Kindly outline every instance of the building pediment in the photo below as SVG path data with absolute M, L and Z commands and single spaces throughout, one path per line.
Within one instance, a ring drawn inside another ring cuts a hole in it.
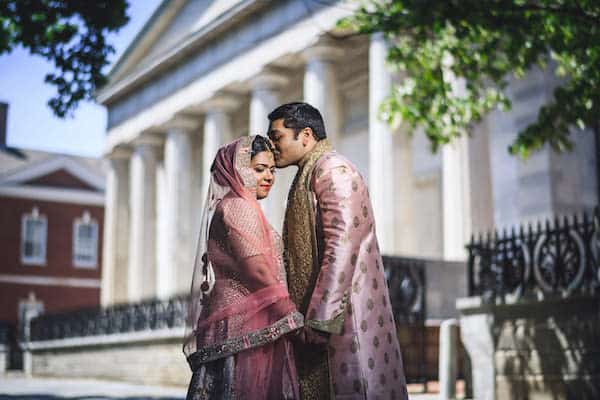
M 34 186 L 48 188 L 72 189 L 99 192 L 103 192 L 105 183 L 103 174 L 74 158 L 60 155 L 24 165 L 19 168 L 4 172 L 0 172 L 0 187 L 14 186 L 25 186 L 30 187 Z
M 85 190 L 98 191 L 98 189 L 87 182 L 66 170 L 61 168 L 61 169 L 54 171 L 42 176 L 23 182 L 24 185 L 33 186 L 55 187 L 62 188 L 78 189 Z
M 167 0 L 162 2 L 155 12 L 118 61 L 109 75 L 109 83 L 98 93 L 98 100 L 103 103 L 112 101 L 115 94 L 121 92 L 123 87 L 130 87 L 131 82 L 146 79 L 159 73 L 171 63 L 185 56 L 189 50 L 205 39 L 218 31 L 222 24 L 230 24 L 236 21 L 234 17 L 260 4 L 264 6 L 266 2 L 250 0 Z

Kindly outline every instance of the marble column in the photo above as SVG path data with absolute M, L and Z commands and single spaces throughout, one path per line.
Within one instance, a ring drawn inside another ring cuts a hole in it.
M 105 200 L 102 279 L 101 284 L 101 304 L 104 306 L 127 301 L 127 281 L 129 226 L 129 158 L 131 154 L 131 150 L 121 147 L 117 147 L 108 155 L 107 160 L 108 167 Z
M 442 147 L 442 193 L 443 215 L 443 239 L 444 259 L 452 261 L 464 261 L 467 255 L 465 247 L 471 234 L 471 211 L 469 189 L 470 185 L 469 166 L 469 145 L 468 138 L 463 136 Z
M 250 135 L 257 134 L 266 135 L 270 124 L 267 116 L 272 111 L 280 104 L 280 89 L 288 84 L 288 80 L 282 73 L 270 70 L 264 72 L 250 81 L 252 89 L 251 93 L 250 106 L 249 131 Z M 278 170 L 275 175 L 275 183 L 267 199 L 261 201 L 264 212 L 267 219 L 276 230 L 281 233 L 282 229 L 288 192 L 297 168 L 291 166 L 284 169 Z
M 321 113 L 323 117 L 328 138 L 330 139 L 333 144 L 337 144 L 337 139 L 340 134 L 341 124 L 341 102 L 337 74 L 335 68 L 335 61 L 339 59 L 343 54 L 343 50 L 337 46 L 323 41 L 303 51 L 302 56 L 306 62 L 303 84 L 303 91 L 304 101 L 316 107 Z
M 394 198 L 392 192 L 394 173 L 393 141 L 391 129 L 379 116 L 379 106 L 389 93 L 392 80 L 390 73 L 385 64 L 385 60 L 387 52 L 387 46 L 382 35 L 376 33 L 371 39 L 369 50 L 369 181 L 369 191 L 376 223 L 376 228 L 379 244 L 383 253 L 389 253 L 393 251 L 394 241 Z
M 249 128 L 249 133 L 252 135 L 256 134 L 267 135 L 267 130 L 269 126 L 268 114 L 276 108 L 280 103 L 280 92 L 281 88 L 288 84 L 288 78 L 281 72 L 273 70 L 267 70 L 250 80 L 249 84 L 251 88 Z
M 229 114 L 231 112 L 239 106 L 239 101 L 230 96 L 220 95 L 210 100 L 202 105 L 202 109 L 204 112 L 202 164 L 202 188 L 201 193 L 202 203 L 204 202 L 208 189 L 210 174 L 210 170 L 217 151 L 221 145 L 233 140 L 233 134 L 231 126 L 231 118 Z
M 130 218 L 129 260 L 128 277 L 128 301 L 135 302 L 156 296 L 157 281 L 155 237 L 156 215 L 156 180 L 157 152 L 161 142 L 156 136 L 146 135 L 136 139 L 130 165 Z
M 192 175 L 193 171 L 191 135 L 198 124 L 197 120 L 186 117 L 178 117 L 168 123 L 164 148 L 164 170 L 165 178 L 164 219 L 164 242 L 157 245 L 164 247 L 164 259 L 160 260 L 158 270 L 157 294 L 159 298 L 168 298 L 176 294 L 185 292 L 188 288 L 191 277 L 194 240 L 196 235 L 192 230 Z
M 176 272 L 171 268 L 173 264 L 170 259 L 172 243 L 169 243 L 170 234 L 167 222 L 167 216 L 170 204 L 167 180 L 167 175 L 165 163 L 164 147 L 157 149 L 156 170 L 156 195 L 155 199 L 156 211 L 155 236 L 156 281 L 156 296 L 162 299 L 168 298 L 167 292 L 174 286 L 172 276 L 176 276 Z
M 494 203 L 493 199 L 491 165 L 489 128 L 487 119 L 485 119 L 474 127 L 472 136 L 468 140 L 468 149 L 469 175 L 470 187 L 477 189 L 469 191 L 471 210 L 471 231 L 476 235 L 480 233 L 489 232 L 494 229 Z
M 417 196 L 415 188 L 416 184 L 415 173 L 413 165 L 415 158 L 413 154 L 413 136 L 408 133 L 409 127 L 403 124 L 398 131 L 392 134 L 394 146 L 394 153 L 393 157 L 394 163 L 392 174 L 393 178 L 393 190 L 389 191 L 393 194 L 390 212 L 393 213 L 393 223 L 394 241 L 389 247 L 388 253 L 394 253 L 409 256 L 422 256 L 422 251 L 417 236 L 417 224 L 416 222 L 419 218 L 417 212 L 416 196 Z M 426 211 L 430 214 L 430 209 Z
M 470 163 L 469 158 L 469 149 L 470 145 L 469 138 L 464 135 L 458 138 L 453 139 L 451 143 L 442 146 L 442 193 L 443 215 L 443 237 L 444 259 L 452 261 L 466 261 L 467 253 L 465 247 L 470 237 L 472 230 L 472 221 L 470 187 L 471 176 L 469 170 Z M 451 70 L 452 58 L 448 55 L 444 60 L 444 79 L 450 84 L 452 96 L 459 97 L 465 96 L 465 81 L 456 77 Z

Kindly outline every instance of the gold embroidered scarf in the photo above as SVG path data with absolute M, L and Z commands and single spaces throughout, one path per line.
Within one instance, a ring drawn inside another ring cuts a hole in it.
M 315 164 L 321 156 L 332 150 L 330 143 L 324 138 L 301 160 L 298 171 L 290 188 L 284 223 L 283 236 L 286 252 L 286 265 L 290 298 L 294 301 L 299 311 L 306 315 L 311 296 L 319 273 L 320 266 L 318 260 L 315 219 L 310 188 L 310 182 Z M 296 363 L 300 380 L 301 392 L 302 399 L 329 399 L 330 391 L 327 352 L 322 349 L 295 343 L 295 349 Z

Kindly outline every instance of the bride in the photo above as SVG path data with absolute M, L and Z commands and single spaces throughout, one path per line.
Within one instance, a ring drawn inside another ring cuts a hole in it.
M 192 284 L 191 300 L 184 346 L 184 353 L 193 372 L 187 395 L 187 400 L 214 399 L 299 399 L 299 394 L 293 353 L 288 334 L 302 328 L 303 318 L 297 311 L 288 294 L 282 257 L 282 241 L 267 221 L 257 200 L 265 198 L 274 182 L 274 158 L 271 143 L 262 136 L 240 138 L 220 148 L 212 165 L 209 192 L 205 202 Z

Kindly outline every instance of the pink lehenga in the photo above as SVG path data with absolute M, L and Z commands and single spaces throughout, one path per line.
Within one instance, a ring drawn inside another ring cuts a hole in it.
M 287 334 L 303 326 L 303 318 L 289 298 L 282 259 L 282 241 L 268 223 L 256 199 L 256 183 L 250 164 L 252 137 L 243 137 L 221 148 L 218 152 L 211 170 L 211 181 L 203 215 L 192 284 L 191 300 L 184 346 L 184 353 L 193 372 L 187 395 L 187 400 L 214 399 L 299 399 L 299 392 L 292 347 Z

